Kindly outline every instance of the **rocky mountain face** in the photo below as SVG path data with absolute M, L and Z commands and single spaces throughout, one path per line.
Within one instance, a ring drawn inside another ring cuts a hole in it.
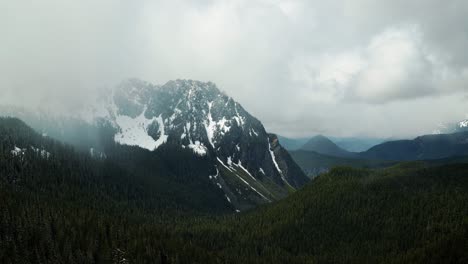
M 83 113 L 65 121 L 54 122 L 58 118 L 51 118 L 47 123 L 42 115 L 39 122 L 37 118 L 21 114 L 23 119 L 37 130 L 87 150 L 91 153 L 104 157 L 111 156 L 122 149 L 112 146 L 135 147 L 148 151 L 154 155 L 169 156 L 165 153 L 167 149 L 185 153 L 191 152 L 194 159 L 208 160 L 211 165 L 204 176 L 210 179 L 215 187 L 223 190 L 224 198 L 237 210 L 247 209 L 262 203 L 267 203 L 284 197 L 307 182 L 308 178 L 291 158 L 286 150 L 282 148 L 276 136 L 268 134 L 260 121 L 251 115 L 237 102 L 217 88 L 213 83 L 188 80 L 170 81 L 163 85 L 155 85 L 136 79 L 131 79 L 123 82 L 87 108 Z M 81 131 L 76 135 L 70 136 L 74 130 Z M 61 125 L 54 127 L 53 123 Z
M 133 78 L 122 83 L 114 90 L 110 101 L 107 101 L 107 111 L 99 111 L 106 114 L 99 117 L 112 125 L 116 131 L 114 138 L 115 142 L 122 145 L 136 146 L 153 151 L 165 144 L 191 150 L 196 156 L 204 156 L 213 161 L 213 173 L 207 176 L 220 188 L 225 192 L 226 197 L 236 208 L 245 209 L 260 203 L 269 202 L 284 197 L 292 190 L 299 188 L 309 180 L 279 144 L 276 136 L 267 134 L 261 122 L 247 112 L 241 105 L 218 89 L 213 83 L 188 80 L 171 81 L 161 86 L 156 86 Z

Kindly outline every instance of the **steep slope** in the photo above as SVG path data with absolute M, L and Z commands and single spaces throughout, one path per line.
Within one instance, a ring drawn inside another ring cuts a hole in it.
M 399 160 L 413 160 L 436 159 L 440 159 L 452 156 L 463 156 L 468 155 L 468 132 L 459 132 L 461 133 L 431 135 L 421 136 L 411 140 L 402 140 L 386 142 L 373 147 L 367 151 L 360 153 L 361 157 L 372 159 Z
M 210 179 L 224 191 L 227 199 L 239 209 L 249 208 L 256 204 L 269 202 L 286 196 L 290 191 L 298 188 L 307 182 L 307 178 L 287 154 L 287 152 L 278 152 L 276 156 L 273 150 L 275 144 L 270 139 L 261 122 L 252 116 L 238 103 L 220 91 L 214 84 L 188 80 L 171 81 L 161 86 L 156 86 L 133 79 L 122 83 L 113 93 L 112 100 L 108 105 L 108 112 L 103 118 L 116 129 L 114 139 L 118 144 L 136 146 L 154 151 L 164 145 L 193 150 L 194 155 L 204 156 L 213 161 L 214 167 Z M 281 160 L 282 169 L 278 164 Z
M 221 257 L 237 263 L 266 263 L 271 262 L 286 263 L 465 263 L 468 259 L 467 247 L 468 223 L 466 217 L 468 213 L 468 164 L 456 164 L 437 167 L 427 167 L 419 163 L 412 163 L 381 170 L 355 169 L 343 167 L 334 169 L 327 174 L 323 174 L 298 192 L 279 202 L 237 218 L 209 226 L 205 224 L 201 230 L 195 227 L 192 242 L 210 249 L 210 244 L 214 244 Z M 223 234 L 218 240 L 215 235 L 211 236 L 215 241 L 203 237 L 207 233 Z
M 0 105 L 0 116 L 7 117 L 15 117 L 25 122 L 26 124 L 45 137 L 49 137 L 74 146 L 74 147 L 85 151 L 89 151 L 91 147 L 101 151 L 104 149 L 103 138 L 111 136 L 109 135 L 104 135 L 105 133 L 112 134 L 114 133 L 114 129 L 105 129 L 105 124 L 104 120 L 99 120 L 102 122 L 96 122 L 93 120 L 86 120 L 80 115 L 74 115 L 62 114 L 48 110 L 40 109 L 33 110 L 22 107 L 7 105 Z
M 290 138 L 279 135 L 278 134 L 278 138 L 281 143 L 281 144 L 286 150 L 291 151 L 297 150 L 301 148 L 309 139 L 310 138 Z
M 93 158 L 36 133 L 18 119 L 0 119 L 0 198 L 0 230 L 1 242 L 0 259 L 5 263 L 242 263 L 466 263 L 468 259 L 466 248 L 468 243 L 468 164 L 458 164 L 430 167 L 418 162 L 401 164 L 384 170 L 337 168 L 316 178 L 303 188 L 285 199 L 246 213 L 205 217 L 186 213 L 185 208 L 200 205 L 209 213 L 214 204 L 201 204 L 199 198 L 192 193 L 188 197 L 178 196 L 186 185 L 201 183 L 197 175 L 177 179 L 168 184 L 153 178 L 144 177 L 139 173 L 129 174 L 133 169 L 107 158 Z M 157 152 L 162 151 L 166 155 L 181 154 L 167 149 L 171 145 L 165 144 L 156 149 L 154 158 L 148 158 L 147 150 L 118 144 L 115 148 L 124 148 L 120 153 L 127 158 L 140 154 L 149 163 L 157 162 Z M 228 206 L 228 202 L 217 195 L 208 178 L 200 195 L 206 195 L 205 202 Z M 270 135 L 271 149 L 276 156 L 282 151 L 274 135 Z M 191 170 L 180 159 L 170 166 Z M 186 159 L 197 158 L 190 149 L 184 149 Z M 164 180 L 169 178 L 155 175 L 156 179 Z M 230 168 L 243 169 L 233 164 Z M 283 169 L 280 159 L 278 166 Z M 164 170 L 162 174 L 173 172 Z
M 65 200 L 84 199 L 103 210 L 110 210 L 117 207 L 121 210 L 126 210 L 133 207 L 154 212 L 179 213 L 195 212 L 202 214 L 212 213 L 216 214 L 232 212 L 233 206 L 223 198 L 223 192 L 218 188 L 204 175 L 211 166 L 207 159 L 196 157 L 192 158 L 191 153 L 177 153 L 177 167 L 182 173 L 174 169 L 168 161 L 163 159 L 156 153 L 149 155 L 141 150 L 124 146 L 121 150 L 111 153 L 106 157 L 86 152 L 80 152 L 69 146 L 38 134 L 19 119 L 11 118 L 0 118 L 0 182 L 8 184 L 20 191 L 26 191 L 40 195 L 49 195 Z M 165 150 L 165 156 L 175 155 L 171 151 Z
M 273 144 L 260 121 L 251 115 L 238 103 L 218 89 L 214 84 L 188 80 L 175 80 L 159 86 L 135 79 L 129 79 L 110 90 L 96 102 L 92 102 L 82 114 L 71 117 L 58 117 L 45 114 L 32 114 L 25 111 L 1 111 L 10 115 L 23 117 L 36 129 L 49 136 L 71 144 L 81 149 L 119 161 L 139 170 L 157 170 L 161 168 L 149 163 L 143 163 L 137 159 L 146 160 L 150 157 L 164 161 L 170 164 L 176 164 L 179 158 L 204 160 L 206 164 L 194 167 L 196 171 L 205 171 L 203 177 L 210 180 L 213 185 L 222 190 L 223 194 L 221 198 L 230 202 L 238 211 L 286 197 L 292 191 L 299 188 L 309 180 L 289 156 L 286 151 L 280 151 L 275 155 Z M 123 156 L 133 152 L 137 153 L 126 158 Z
M 110 158 L 103 158 L 77 151 L 68 146 L 37 133 L 21 121 L 13 118 L 0 118 L 0 196 L 2 200 L 0 204 L 0 263 L 127 263 L 127 252 L 138 253 L 132 256 L 131 263 L 157 263 L 158 253 L 169 244 L 176 249 L 186 253 L 177 260 L 185 263 L 196 262 L 200 263 L 210 257 L 205 253 L 197 251 L 197 248 L 186 243 L 181 244 L 181 239 L 166 235 L 170 224 L 191 217 L 196 218 L 202 215 L 232 214 L 233 209 L 231 204 L 223 198 L 223 192 L 206 177 L 201 177 L 196 170 L 202 164 L 212 165 L 188 151 L 177 159 L 177 169 L 184 171 L 183 175 L 178 174 L 169 164 L 158 159 L 157 155 L 150 156 L 141 149 L 121 146 L 126 152 L 123 160 L 139 155 L 141 163 L 150 163 L 155 167 L 141 166 L 138 171 Z M 192 161 L 197 167 L 189 166 Z M 172 154 L 166 150 L 165 155 Z M 147 253 L 142 253 L 143 247 Z
M 312 151 L 322 154 L 330 156 L 341 157 L 353 157 L 357 155 L 354 153 L 349 152 L 337 146 L 336 144 L 326 137 L 321 135 L 317 135 L 311 139 L 301 147 L 301 150 Z

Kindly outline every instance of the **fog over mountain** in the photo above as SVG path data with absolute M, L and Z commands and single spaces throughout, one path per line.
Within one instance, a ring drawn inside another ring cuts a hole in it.
M 0 5 L 0 103 L 74 111 L 104 88 L 110 87 L 129 77 L 136 77 L 157 84 L 180 78 L 214 82 L 262 121 L 267 130 L 289 137 L 305 137 L 316 134 L 336 136 L 407 137 L 430 133 L 439 125 L 464 119 L 468 113 L 468 2 L 463 0 L 441 1 L 436 0 L 390 1 L 355 0 L 309 1 L 302 0 L 176 1 L 98 1 L 84 0 L 2 1 Z

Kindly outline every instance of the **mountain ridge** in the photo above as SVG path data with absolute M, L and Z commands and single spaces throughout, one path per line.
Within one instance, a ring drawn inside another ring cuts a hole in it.
M 29 118 L 40 130 L 52 136 L 58 136 L 66 142 L 71 141 L 82 149 L 108 156 L 115 151 L 123 151 L 117 145 L 141 148 L 150 152 L 157 152 L 161 148 L 184 152 L 188 150 L 196 156 L 205 157 L 213 166 L 206 172 L 206 176 L 225 193 L 225 199 L 234 205 L 237 209 L 244 210 L 266 203 L 283 198 L 309 181 L 307 177 L 277 141 L 276 136 L 267 133 L 261 122 L 250 114 L 235 100 L 219 90 L 214 83 L 189 80 L 181 80 L 169 81 L 163 85 L 156 85 L 136 79 L 130 79 L 124 81 L 110 91 L 100 101 L 92 102 L 84 113 L 85 117 L 65 121 L 58 126 L 58 122 L 52 121 L 37 120 L 34 116 Z M 73 134 L 70 128 L 78 128 L 81 132 L 73 138 L 67 133 Z M 45 123 L 49 128 L 56 125 L 58 132 L 46 131 Z
M 301 150 L 312 151 L 322 154 L 331 156 L 342 157 L 354 157 L 357 155 L 356 154 L 348 151 L 341 148 L 331 140 L 328 138 L 322 135 L 318 135 L 313 137 L 308 141 L 300 148 Z
M 361 157 L 377 159 L 392 160 L 413 160 L 440 159 L 455 156 L 461 156 L 468 155 L 468 131 L 466 132 L 460 132 L 449 134 L 441 134 L 425 135 L 417 137 L 411 140 L 399 140 L 386 142 L 375 146 L 365 152 L 360 153 Z

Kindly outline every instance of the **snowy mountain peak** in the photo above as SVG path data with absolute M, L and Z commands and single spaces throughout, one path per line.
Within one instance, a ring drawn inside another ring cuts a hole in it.
M 113 92 L 111 105 L 107 108 L 112 112 L 107 115 L 118 130 L 114 140 L 121 144 L 137 146 L 153 151 L 166 142 L 177 142 L 184 148 L 189 147 L 198 155 L 206 155 L 209 147 L 212 151 L 219 151 L 222 144 L 223 137 L 230 133 L 238 133 L 245 130 L 247 136 L 251 137 L 266 136 L 266 132 L 260 122 L 245 111 L 242 106 L 220 91 L 214 83 L 189 80 L 182 80 L 170 81 L 161 86 L 156 86 L 146 82 L 134 79 L 130 79 L 121 83 Z
M 138 157 L 158 157 L 171 160 L 182 157 L 197 170 L 197 175 L 212 182 L 218 193 L 222 189 L 222 197 L 238 211 L 285 197 L 292 191 L 308 182 L 308 178 L 280 145 L 276 136 L 267 133 L 261 122 L 251 115 L 236 101 L 219 90 L 214 83 L 188 80 L 169 81 L 163 85 L 156 85 L 136 79 L 129 79 L 105 93 L 79 114 L 81 118 L 41 119 L 32 114 L 30 119 L 38 130 L 76 145 L 88 151 L 91 157 L 101 159 L 120 159 L 121 150 L 125 153 L 138 153 Z M 134 146 L 128 148 L 115 145 Z
M 214 83 L 189 80 L 175 80 L 159 86 L 135 79 L 130 79 L 118 85 L 104 103 L 107 113 L 99 117 L 115 130 L 114 141 L 119 144 L 139 147 L 154 152 L 166 143 L 184 150 L 190 150 L 194 155 L 204 157 L 213 162 L 213 172 L 210 179 L 225 192 L 228 202 L 235 204 L 235 208 L 247 207 L 246 202 L 238 199 L 241 195 L 251 195 L 247 200 L 255 204 L 267 202 L 287 195 L 290 190 L 303 185 L 308 179 L 279 144 L 277 137 L 269 135 L 259 120 L 252 116 L 237 102 L 218 89 Z M 271 186 L 277 186 L 272 192 Z

